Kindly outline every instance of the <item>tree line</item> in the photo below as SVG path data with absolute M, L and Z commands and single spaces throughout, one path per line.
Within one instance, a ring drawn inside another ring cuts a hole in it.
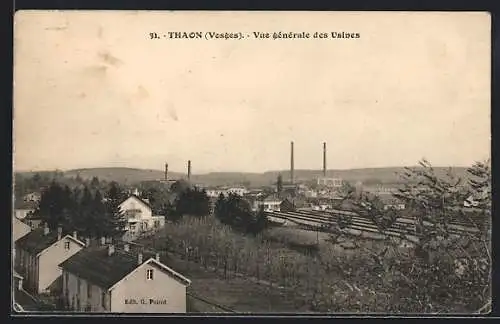
M 234 230 L 242 233 L 257 234 L 263 230 L 268 224 L 263 208 L 261 208 L 257 211 L 253 211 L 249 202 L 238 195 L 230 193 L 227 197 L 221 194 L 218 199 L 215 205 L 214 212 L 215 217 L 223 224 L 230 226 Z
M 54 179 L 42 190 L 41 199 L 34 213 L 35 216 L 39 216 L 51 229 L 62 227 L 65 232 L 77 231 L 83 235 L 91 238 L 108 237 L 119 238 L 125 231 L 127 220 L 119 206 L 128 196 L 127 191 L 116 182 L 112 182 L 106 185 L 102 191 L 103 185 L 95 176 L 92 180 L 82 180 L 72 188 Z M 208 216 L 210 209 L 209 199 L 205 191 L 198 188 L 189 186 L 185 181 L 180 180 L 168 188 L 150 186 L 143 189 L 139 198 L 147 199 L 153 210 L 154 214 L 162 215 L 175 222 L 185 215 L 196 217 Z
M 89 186 L 77 187 L 71 189 L 66 185 L 62 185 L 54 180 L 50 184 L 41 194 L 41 199 L 37 208 L 33 214 L 41 218 L 43 223 L 47 224 L 49 228 L 54 230 L 61 226 L 64 232 L 78 231 L 82 235 L 91 238 L 96 238 L 104 236 L 109 237 L 119 237 L 125 231 L 126 220 L 119 206 L 125 195 L 123 190 L 117 183 L 112 182 L 103 197 L 99 189 L 92 190 Z

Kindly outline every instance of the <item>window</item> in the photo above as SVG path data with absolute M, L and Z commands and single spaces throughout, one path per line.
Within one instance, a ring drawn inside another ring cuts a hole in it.
M 154 227 L 156 228 L 160 227 L 160 221 L 159 220 L 155 220 L 154 223 Z
M 70 242 L 68 241 L 67 240 L 64 244 L 64 246 L 65 250 L 69 250 L 70 248 Z
M 105 310 L 106 308 L 106 304 L 105 300 L 106 294 L 105 292 L 102 292 L 101 297 L 101 305 Z
M 134 225 L 130 225 L 130 231 L 135 232 L 136 226 Z
M 147 274 L 146 272 L 147 276 L 147 280 L 153 280 L 153 269 L 147 269 Z
M 77 293 L 78 297 L 80 294 L 80 290 L 81 286 L 80 288 L 81 284 L 81 281 L 78 277 L 77 282 Z
M 89 283 L 87 283 L 87 298 L 89 301 L 92 297 L 92 285 Z

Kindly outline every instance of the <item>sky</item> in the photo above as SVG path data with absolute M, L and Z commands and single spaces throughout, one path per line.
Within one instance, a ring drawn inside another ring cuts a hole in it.
M 161 170 L 166 161 L 172 171 L 184 172 L 187 160 L 192 160 L 193 173 L 220 171 L 260 172 L 290 168 L 290 140 L 295 142 L 295 169 L 322 169 L 322 143 L 327 142 L 327 162 L 329 170 L 413 165 L 424 156 L 435 166 L 466 166 L 490 156 L 490 17 L 486 13 L 290 12 L 108 12 L 22 11 L 16 13 L 14 31 L 14 104 L 13 157 L 15 171 L 105 167 L 129 167 Z M 339 32 L 360 33 L 357 39 L 253 39 L 253 32 Z M 164 34 L 170 31 L 239 32 L 249 37 L 243 39 L 149 39 L 149 32 Z

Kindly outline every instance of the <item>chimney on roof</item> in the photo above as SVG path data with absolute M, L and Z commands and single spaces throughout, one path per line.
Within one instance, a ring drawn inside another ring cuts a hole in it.
M 48 235 L 50 231 L 49 227 L 47 223 L 45 223 L 44 228 L 44 235 Z
M 294 182 L 294 143 L 292 140 L 291 145 L 291 149 L 290 172 L 290 179 L 292 185 Z
M 85 240 L 86 247 L 89 247 L 90 245 L 90 238 L 87 237 Z
M 326 142 L 324 142 L 323 145 L 323 176 L 326 177 L 326 167 L 327 169 L 326 162 Z
M 101 244 L 102 246 L 106 245 L 106 239 L 103 235 L 103 237 L 101 237 Z
M 125 243 L 124 246 L 124 251 L 129 252 L 130 248 L 128 243 Z
M 78 231 L 73 231 L 73 238 L 78 239 L 77 232 Z
M 158 253 L 156 253 L 155 258 L 157 262 L 160 262 L 160 254 Z
M 188 180 L 190 180 L 191 174 L 191 160 L 188 160 L 188 165 L 187 176 Z
M 168 163 L 165 163 L 165 167 L 164 178 L 165 181 L 168 181 Z
M 108 247 L 108 256 L 110 256 L 115 252 L 115 248 L 113 244 L 110 244 Z
M 61 240 L 62 236 L 62 227 L 59 226 L 58 229 L 58 235 L 57 237 L 58 241 Z
M 143 256 L 142 252 L 139 252 L 138 255 L 138 265 L 141 265 L 143 261 Z

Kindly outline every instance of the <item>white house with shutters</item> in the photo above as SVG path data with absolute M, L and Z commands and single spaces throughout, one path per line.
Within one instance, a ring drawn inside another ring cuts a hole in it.
M 123 237 L 124 240 L 128 241 L 136 239 L 140 235 L 144 233 L 155 231 L 161 228 L 165 225 L 165 217 L 162 215 L 153 215 L 153 211 L 149 202 L 135 195 L 131 195 L 122 202 L 119 206 L 125 216 L 127 223 L 125 228 L 126 232 Z

